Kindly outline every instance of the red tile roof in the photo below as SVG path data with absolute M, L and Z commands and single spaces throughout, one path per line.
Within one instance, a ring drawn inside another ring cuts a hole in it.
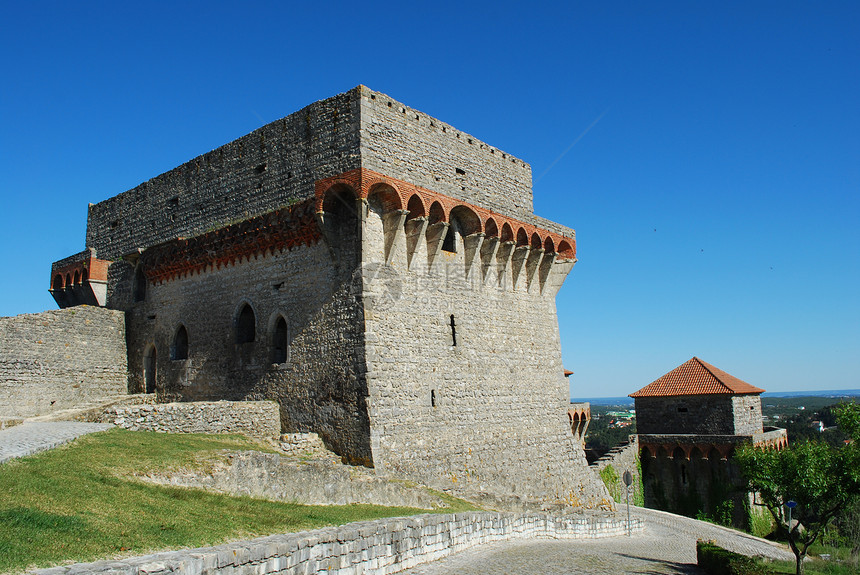
M 629 397 L 659 397 L 689 395 L 746 395 L 763 393 L 765 390 L 753 386 L 697 358 L 693 358 L 639 390 L 629 395 Z

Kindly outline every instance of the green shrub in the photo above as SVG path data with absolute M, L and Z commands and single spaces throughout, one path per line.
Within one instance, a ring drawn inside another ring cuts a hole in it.
M 697 563 L 700 568 L 711 575 L 770 575 L 770 571 L 756 559 L 729 551 L 712 543 L 699 540 L 697 544 Z
M 749 529 L 750 533 L 758 537 L 764 538 L 772 533 L 774 529 L 774 522 L 772 516 L 767 512 L 762 512 L 758 509 L 753 508 L 749 508 L 747 512 L 748 512 L 750 528 Z

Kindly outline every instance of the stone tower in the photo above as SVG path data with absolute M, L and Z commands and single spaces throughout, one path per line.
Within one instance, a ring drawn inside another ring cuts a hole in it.
M 533 215 L 530 166 L 523 161 L 378 92 L 362 87 L 314 104 L 88 209 L 86 251 L 53 264 L 51 291 L 60 307 L 87 303 L 125 311 L 130 392 L 154 392 L 160 400 L 271 399 L 280 403 L 283 431 L 314 431 L 344 459 L 446 489 L 598 506 L 608 496 L 586 465 L 584 454 L 570 431 L 554 296 L 576 261 L 574 231 Z
M 749 503 L 738 469 L 730 459 L 737 444 L 748 442 L 758 446 L 782 449 L 787 443 L 786 430 L 763 427 L 760 396 L 765 390 L 753 386 L 695 357 L 632 394 L 635 404 L 646 506 L 692 516 L 701 512 L 741 527 L 748 527 Z

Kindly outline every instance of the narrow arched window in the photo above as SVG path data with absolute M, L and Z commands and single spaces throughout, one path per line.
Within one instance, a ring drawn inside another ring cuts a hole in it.
M 241 344 L 255 342 L 256 324 L 255 315 L 252 308 L 248 304 L 244 304 L 237 318 L 237 335 L 236 339 L 237 343 Z
M 80 274 L 79 270 L 76 270 L 74 274 L 74 280 L 73 278 L 74 285 L 76 285 L 80 284 Z
M 146 349 L 144 353 L 143 362 L 144 393 L 156 393 L 156 377 L 157 355 L 155 346 L 151 343 Z
M 278 317 L 273 334 L 272 351 L 272 362 L 276 364 L 286 363 L 288 360 L 288 333 L 286 321 L 283 317 Z
M 459 233 L 459 228 L 457 220 L 452 220 L 446 232 L 441 249 L 444 251 L 454 253 L 456 252 L 456 234 Z
M 188 358 L 188 338 L 187 331 L 184 325 L 180 325 L 175 335 L 173 343 L 171 347 L 171 360 L 184 360 Z

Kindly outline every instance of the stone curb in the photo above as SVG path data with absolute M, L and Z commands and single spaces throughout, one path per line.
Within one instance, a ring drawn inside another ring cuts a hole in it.
M 611 514 L 555 515 L 532 513 L 466 512 L 454 514 L 429 514 L 362 522 L 298 533 L 277 535 L 212 547 L 166 552 L 120 560 L 109 560 L 30 571 L 39 575 L 80 575 L 85 573 L 120 575 L 165 575 L 171 573 L 186 575 L 263 575 L 274 573 L 301 575 L 324 572 L 330 575 L 386 575 L 445 557 L 453 553 L 485 543 L 526 538 L 592 539 L 625 535 L 627 531 L 626 518 Z M 633 531 L 640 534 L 644 529 L 642 518 L 633 518 Z

